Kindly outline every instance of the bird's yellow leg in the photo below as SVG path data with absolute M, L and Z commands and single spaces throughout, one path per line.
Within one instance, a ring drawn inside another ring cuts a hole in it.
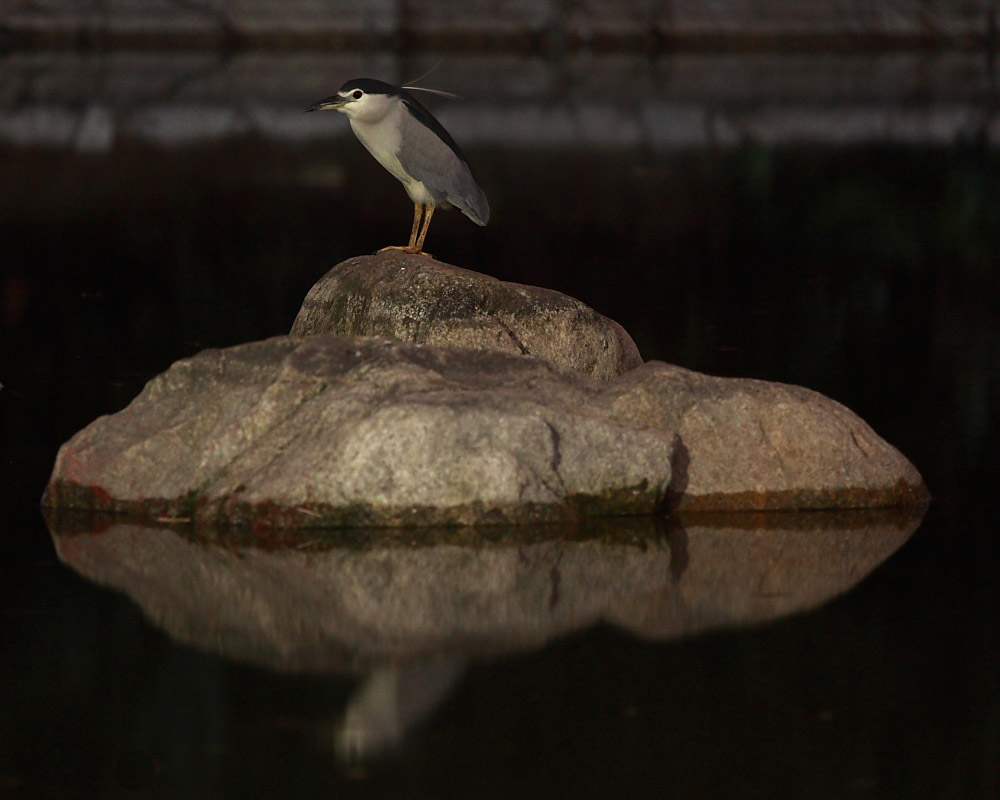
M 423 251 L 423 246 L 435 208 L 434 204 L 430 204 L 425 207 L 425 211 L 422 229 L 417 239 L 415 249 L 411 251 L 431 258 L 430 254 Z
M 401 250 L 406 252 L 415 253 L 420 249 L 416 246 L 416 242 L 420 225 L 423 207 L 419 204 L 414 204 L 414 215 L 409 242 L 407 246 L 389 246 L 379 249 L 376 253 L 381 253 L 390 250 Z

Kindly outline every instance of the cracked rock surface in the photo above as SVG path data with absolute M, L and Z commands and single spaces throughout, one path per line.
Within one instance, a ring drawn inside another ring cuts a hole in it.
M 696 509 L 851 508 L 896 505 L 926 500 L 927 492 L 915 467 L 852 412 L 826 397 L 802 388 L 752 380 L 715 378 L 654 361 L 606 382 L 561 369 L 542 359 L 493 350 L 420 345 L 381 338 L 318 335 L 280 337 L 221 350 L 208 350 L 177 363 L 151 381 L 126 409 L 93 422 L 61 447 L 44 500 L 46 506 L 111 510 L 154 519 L 162 516 L 237 525 L 324 526 L 518 523 L 657 512 L 667 506 Z
M 371 337 L 285 336 L 222 350 L 209 350 L 179 362 L 150 382 L 126 410 L 95 421 L 61 448 L 45 501 L 49 505 L 96 508 L 242 524 L 309 525 L 423 525 L 545 521 L 573 516 L 650 513 L 660 507 L 671 478 L 674 432 L 628 423 L 599 401 L 603 382 L 560 370 L 543 360 L 495 351 L 432 347 Z
M 354 257 L 335 266 L 311 288 L 291 329 L 291 335 L 331 334 L 378 336 L 428 344 L 448 344 L 466 348 L 489 347 L 511 353 L 536 355 L 561 367 L 607 380 L 643 363 L 635 343 L 621 325 L 601 315 L 578 300 L 552 290 L 507 282 L 420 256 L 389 251 L 378 255 Z

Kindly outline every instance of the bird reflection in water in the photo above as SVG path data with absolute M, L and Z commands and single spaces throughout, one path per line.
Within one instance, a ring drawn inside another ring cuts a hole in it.
M 466 661 L 436 658 L 428 661 L 420 661 L 404 666 L 389 666 L 375 669 L 352 694 L 346 709 L 332 731 L 332 742 L 338 756 L 344 763 L 359 763 L 392 751 L 401 744 L 407 731 L 414 728 L 447 698 L 465 670 Z

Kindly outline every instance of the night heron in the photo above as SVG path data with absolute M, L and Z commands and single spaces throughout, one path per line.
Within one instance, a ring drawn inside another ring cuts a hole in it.
M 473 177 L 467 161 L 449 133 L 406 89 L 377 80 L 362 78 L 347 81 L 335 95 L 311 105 L 307 111 L 336 110 L 347 115 L 355 135 L 380 164 L 402 183 L 414 205 L 414 217 L 408 245 L 383 248 L 377 252 L 394 249 L 412 253 L 421 253 L 432 216 L 437 206 L 457 208 L 478 225 L 485 226 L 491 216 L 487 198 Z

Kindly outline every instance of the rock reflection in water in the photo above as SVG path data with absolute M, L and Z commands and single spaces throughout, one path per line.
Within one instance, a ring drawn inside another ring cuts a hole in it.
M 680 519 L 632 518 L 564 526 L 475 529 L 280 532 L 261 539 L 246 531 L 192 529 L 103 520 L 50 520 L 59 559 L 88 579 L 125 592 L 154 624 L 176 640 L 229 658 L 279 671 L 366 675 L 334 727 L 333 741 L 342 757 L 365 758 L 394 746 L 447 696 L 471 660 L 540 647 L 554 637 L 604 622 L 657 641 L 722 627 L 752 625 L 817 606 L 854 586 L 907 540 L 922 519 L 923 506 L 867 511 L 692 515 Z

